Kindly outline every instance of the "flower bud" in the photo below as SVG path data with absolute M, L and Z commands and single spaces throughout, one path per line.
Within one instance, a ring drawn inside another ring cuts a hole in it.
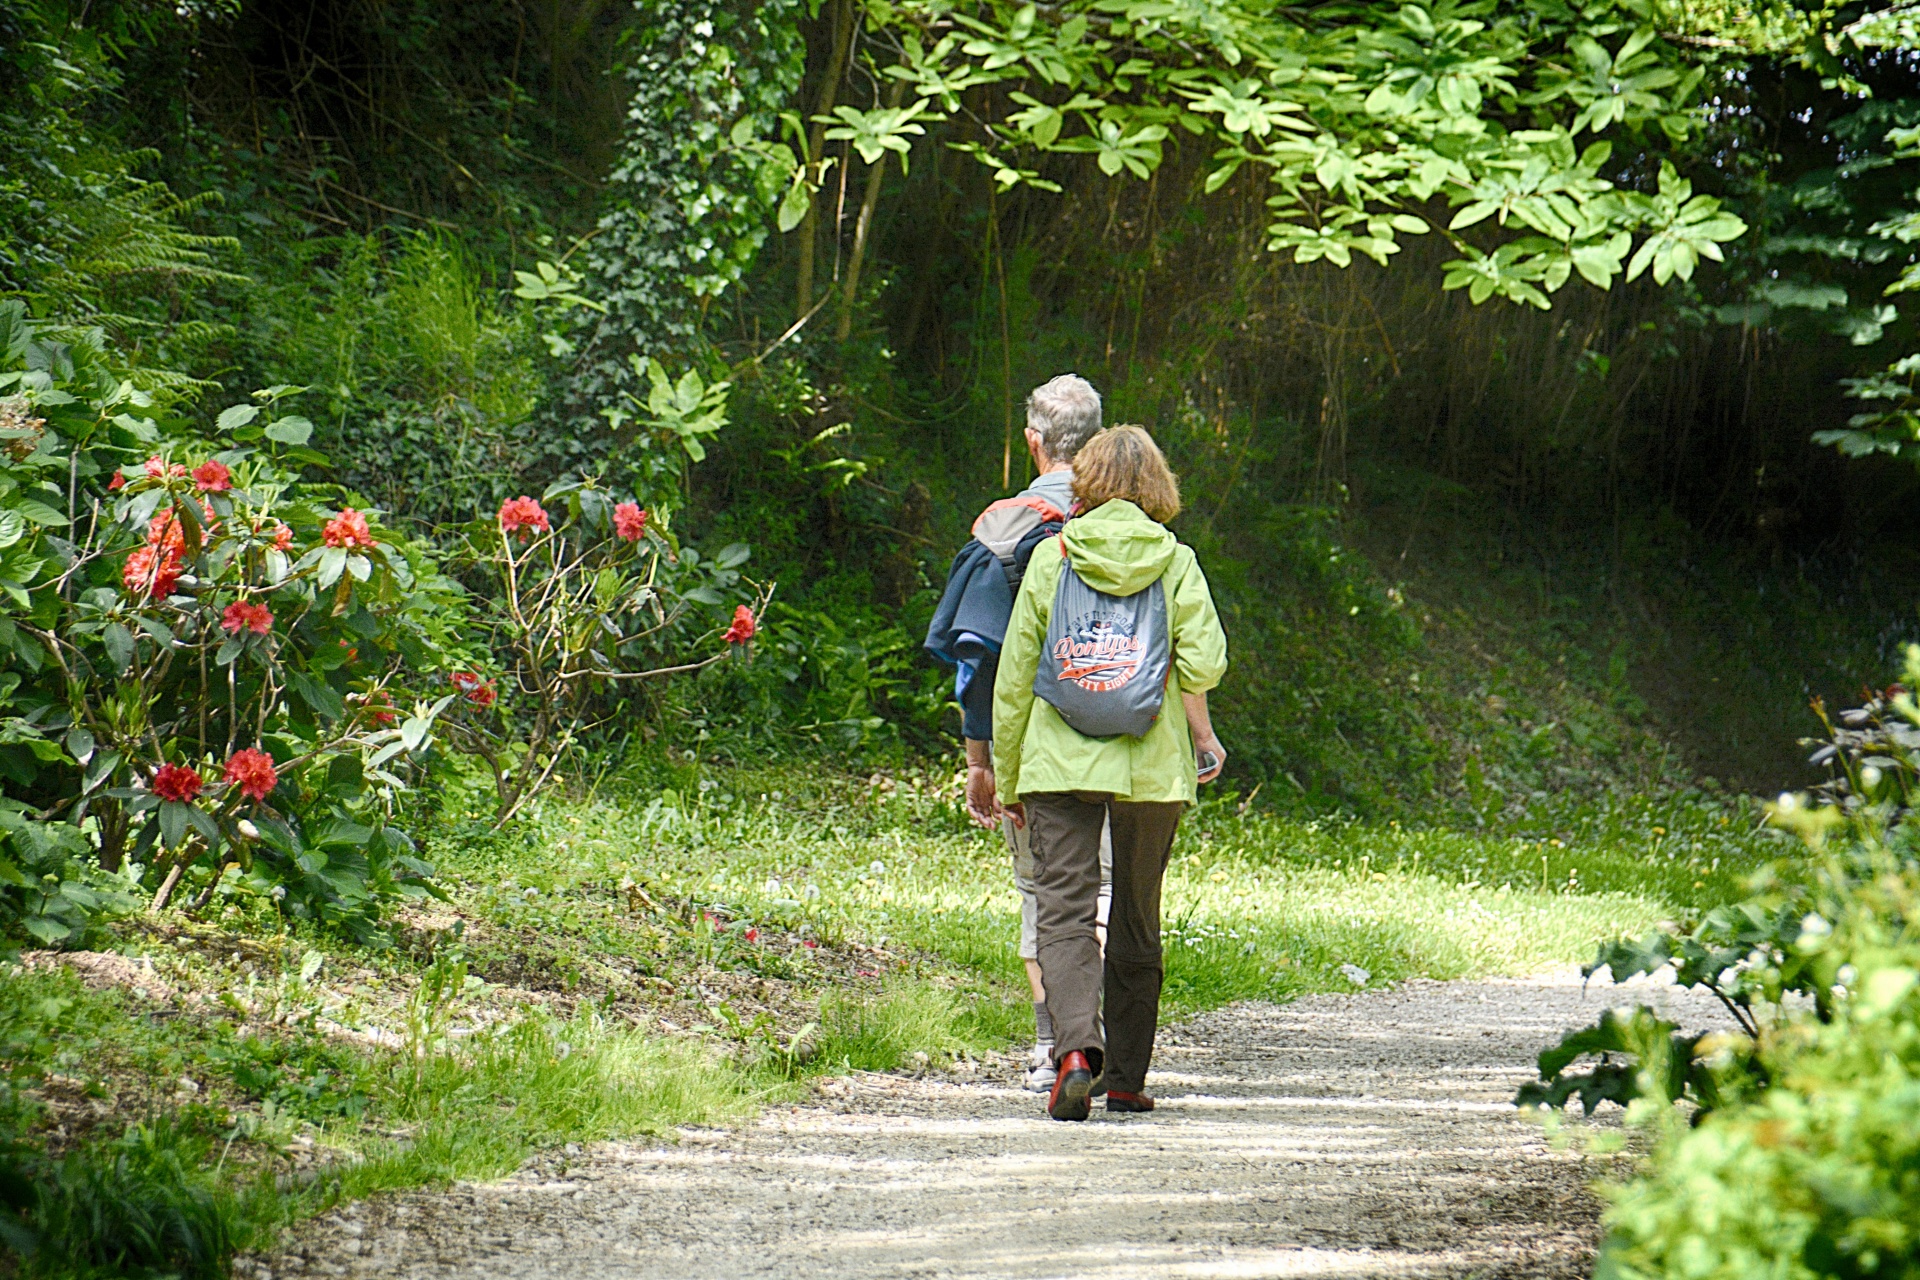
M 260 838 L 260 831 L 252 821 L 247 819 L 241 819 L 237 825 L 237 829 L 241 835 L 249 839 L 256 840 Z

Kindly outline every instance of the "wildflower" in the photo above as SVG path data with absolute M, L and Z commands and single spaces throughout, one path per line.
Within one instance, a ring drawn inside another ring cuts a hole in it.
M 197 489 L 203 492 L 224 492 L 231 489 L 231 474 L 228 467 L 217 460 L 210 459 L 193 470 L 191 475 Z
M 137 548 L 130 554 L 123 569 L 123 585 L 130 594 L 155 599 L 163 598 L 171 594 L 182 571 L 179 553 L 170 549 L 149 546 Z
M 613 522 L 616 535 L 620 539 L 636 543 L 643 537 L 649 513 L 633 502 L 625 502 L 617 505 L 613 513 Z
M 745 604 L 737 607 L 731 624 L 723 638 L 728 644 L 740 644 L 751 640 L 757 629 L 757 622 L 751 610 Z
M 757 928 L 750 928 L 744 933 L 745 940 L 751 943 L 758 941 L 759 935 Z
M 363 513 L 351 508 L 345 508 L 333 519 L 328 521 L 323 528 L 323 540 L 329 547 L 373 547 L 374 541 Z
M 125 486 L 127 481 L 123 471 L 116 469 L 107 486 L 109 491 L 117 491 Z
M 809 949 L 817 949 L 819 944 L 815 939 L 805 939 L 802 944 Z
M 235 752 L 229 760 L 224 771 L 224 781 L 239 788 L 243 796 L 255 801 L 264 801 L 278 783 L 278 774 L 272 757 L 262 750 L 247 748 Z
M 499 510 L 498 519 L 503 534 L 519 532 L 523 540 L 529 537 L 533 531 L 544 532 L 549 531 L 550 523 L 548 515 L 537 501 L 525 495 L 503 501 Z
M 267 605 L 246 601 L 235 601 L 224 608 L 221 627 L 231 635 L 237 635 L 244 630 L 251 630 L 254 634 L 265 635 L 270 634 L 273 623 L 273 615 Z
M 203 779 L 197 770 L 182 765 L 164 764 L 155 771 L 150 784 L 151 791 L 163 800 L 178 803 L 188 803 L 198 796 L 203 786 Z

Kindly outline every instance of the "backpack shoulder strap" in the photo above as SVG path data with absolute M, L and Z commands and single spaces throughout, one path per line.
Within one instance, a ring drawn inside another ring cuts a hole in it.
M 1045 499 L 1033 494 L 1021 494 L 991 503 L 973 523 L 972 536 L 992 551 L 1005 567 L 1011 569 L 1016 548 L 1026 535 L 1042 524 L 1066 520 L 1066 515 Z

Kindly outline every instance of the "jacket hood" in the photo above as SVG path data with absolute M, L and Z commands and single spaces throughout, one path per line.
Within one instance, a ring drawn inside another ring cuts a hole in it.
M 1116 499 L 1067 522 L 1061 535 L 1070 565 L 1087 585 L 1108 595 L 1129 596 L 1142 590 L 1161 577 L 1172 563 L 1178 543 L 1174 535 L 1132 502 Z

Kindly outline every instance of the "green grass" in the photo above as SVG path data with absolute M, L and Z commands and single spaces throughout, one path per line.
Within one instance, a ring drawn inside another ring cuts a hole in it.
M 69 972 L 0 976 L 0 1054 L 8 1071 L 5 1132 L 30 1135 L 0 1172 L 20 1215 L 0 1223 L 0 1236 L 37 1246 L 26 1275 L 216 1275 L 233 1250 L 267 1242 L 277 1227 L 338 1202 L 395 1189 L 502 1175 L 542 1148 L 740 1119 L 769 1099 L 796 1097 L 809 1074 L 947 1063 L 1015 1045 L 1031 1028 L 1016 943 L 1018 902 L 1000 836 L 971 829 L 954 804 L 951 774 L 932 765 L 865 780 L 811 769 L 718 770 L 654 760 L 635 761 L 590 800 L 553 797 L 503 837 L 443 830 L 433 851 L 456 909 L 493 930 L 459 944 L 477 963 L 486 949 L 531 948 L 522 965 L 553 968 L 574 993 L 569 1017 L 529 1007 L 491 1030 L 455 1037 L 473 994 L 455 949 L 432 961 L 332 947 L 340 967 L 371 966 L 386 991 L 416 991 L 404 1011 L 406 1049 L 349 1044 L 261 1011 L 319 1008 L 305 978 L 267 972 L 244 980 L 252 1008 L 160 1019 L 131 995 L 87 989 Z M 1371 986 L 1413 977 L 1520 975 L 1590 959 L 1597 942 L 1725 902 L 1774 850 L 1745 805 L 1702 794 L 1647 802 L 1540 799 L 1497 831 L 1462 831 L 1343 820 L 1299 821 L 1248 810 L 1228 794 L 1195 808 L 1178 838 L 1164 893 L 1168 1013 L 1176 1015 L 1239 1000 L 1354 988 L 1342 965 L 1369 970 Z M 777 979 L 805 997 L 780 1020 L 715 1004 L 693 1035 L 663 1037 L 612 1015 L 614 971 L 678 982 L 711 971 Z M 47 1126 L 22 1088 L 54 1078 L 106 1098 L 130 1079 L 151 1082 L 145 1099 L 117 1098 L 113 1120 L 42 1150 Z M 623 882 L 682 907 L 638 916 L 625 906 Z M 165 957 L 168 964 L 223 964 L 224 943 Z M 287 940 L 268 967 L 291 964 L 310 941 Z
M 1598 942 L 1726 901 L 1774 850 L 1745 804 L 1699 794 L 1665 801 L 1536 805 L 1527 822 L 1498 835 L 1345 821 L 1296 821 L 1239 810 L 1232 798 L 1200 805 L 1184 824 L 1169 871 L 1164 906 L 1169 948 L 1168 999 L 1177 1012 L 1253 997 L 1284 999 L 1309 991 L 1351 989 L 1340 966 L 1357 964 L 1383 981 L 1525 974 L 1590 959 Z M 523 842 L 466 849 L 446 869 L 481 884 L 510 865 L 518 879 L 556 889 L 629 877 L 725 910 L 748 925 L 932 956 L 987 983 L 985 1002 L 1020 1003 L 1020 967 L 1015 954 L 1018 902 L 1000 837 L 970 829 L 950 801 L 947 778 L 910 773 L 875 784 L 785 771 L 681 771 L 663 791 L 544 807 Z M 931 1032 L 917 1050 L 939 1051 Z
M 125 995 L 86 989 L 70 972 L 33 973 L 0 978 L 0 1029 L 7 1043 L 6 1131 L 17 1136 L 41 1117 L 21 1088 L 57 1078 L 96 1097 L 143 1075 L 167 1090 L 145 1100 L 150 1119 L 102 1126 L 53 1155 L 21 1143 L 0 1154 L 0 1239 L 23 1255 L 26 1273 L 35 1276 L 217 1276 L 234 1250 L 267 1243 L 276 1228 L 340 1202 L 388 1190 L 504 1175 L 542 1148 L 739 1119 L 767 1100 L 796 1093 L 792 1080 L 763 1063 L 739 1064 L 705 1045 L 651 1036 L 589 1016 L 566 1023 L 533 1013 L 493 1034 L 419 1055 L 405 1050 L 353 1052 L 301 1033 L 239 1039 L 229 1026 L 187 1018 L 154 1019 Z M 299 1113 L 283 1085 L 320 1060 L 343 1076 L 335 1093 L 356 1105 Z M 314 1172 L 298 1173 L 274 1156 L 304 1143 L 330 1157 Z M 189 1102 L 173 1092 L 184 1077 L 195 1082 Z M 277 1061 L 294 1066 L 278 1076 L 262 1067 Z

